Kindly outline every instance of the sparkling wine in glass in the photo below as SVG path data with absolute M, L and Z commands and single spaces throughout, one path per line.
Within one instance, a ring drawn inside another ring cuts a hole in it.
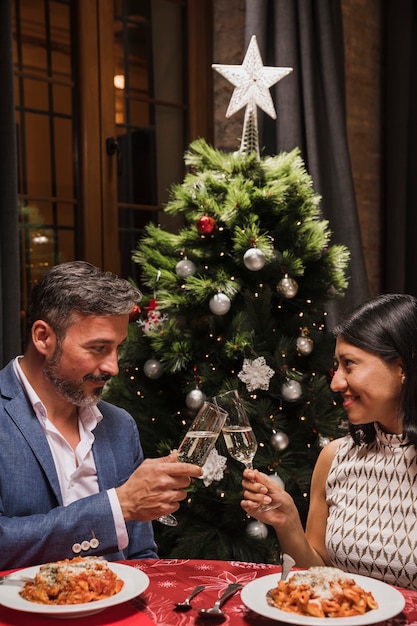
M 227 417 L 227 412 L 216 404 L 205 401 L 193 421 L 179 446 L 177 458 L 179 462 L 191 463 L 203 467 L 210 453 L 213 449 Z M 177 521 L 174 515 L 169 514 L 157 518 L 158 521 L 166 525 L 173 526 L 177 526 Z
M 253 469 L 253 464 L 252 462 L 257 450 L 257 442 L 255 436 L 251 427 L 247 426 L 225 426 L 223 429 L 223 435 L 229 455 L 236 460 L 242 463 L 248 469 Z
M 216 396 L 213 400 L 215 404 L 222 408 L 228 413 L 222 431 L 228 453 L 231 457 L 240 462 L 244 465 L 246 469 L 253 469 L 253 459 L 257 450 L 257 441 L 238 390 L 232 390 L 223 394 Z M 267 511 L 280 506 L 278 505 L 264 505 L 259 506 L 257 511 Z
M 232 390 L 214 398 L 215 403 L 227 412 L 227 416 L 222 430 L 227 450 L 230 456 L 243 464 L 248 469 L 253 469 L 252 462 L 257 450 L 257 441 L 250 423 L 244 406 L 237 390 Z

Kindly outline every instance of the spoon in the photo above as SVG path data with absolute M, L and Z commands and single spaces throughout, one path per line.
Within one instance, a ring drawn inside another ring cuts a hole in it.
M 213 607 L 205 609 L 203 608 L 199 610 L 199 615 L 206 617 L 225 617 L 224 613 L 220 608 L 224 602 L 236 593 L 236 591 L 242 588 L 242 584 L 230 584 L 225 591 L 221 596 L 215 603 Z
M 179 610 L 184 611 L 188 610 L 192 608 L 190 602 L 193 598 L 205 588 L 203 585 L 199 585 L 201 586 L 196 586 L 195 588 L 189 596 L 182 602 L 175 603 L 176 609 Z

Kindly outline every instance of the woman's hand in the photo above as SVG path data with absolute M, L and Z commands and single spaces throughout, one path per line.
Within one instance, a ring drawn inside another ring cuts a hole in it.
M 274 526 L 278 530 L 279 527 L 285 525 L 287 516 L 295 513 L 298 518 L 298 513 L 292 498 L 287 492 L 278 485 L 276 481 L 257 470 L 244 470 L 242 484 L 244 491 L 241 506 L 249 516 Z M 275 508 L 268 511 L 259 510 L 260 505 L 273 505 Z

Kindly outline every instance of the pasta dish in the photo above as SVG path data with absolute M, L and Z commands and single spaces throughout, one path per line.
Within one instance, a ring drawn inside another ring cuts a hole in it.
M 366 591 L 357 585 L 355 581 L 346 573 L 331 567 L 313 567 L 308 570 L 294 573 L 287 581 L 278 581 L 277 587 L 268 591 L 267 596 L 268 604 L 284 611 L 308 616 L 321 617 L 344 617 L 361 615 L 370 610 L 377 609 L 378 605 L 371 592 Z
M 23 598 L 32 602 L 45 604 L 68 605 L 91 602 L 107 598 L 116 594 L 122 589 L 124 583 L 109 567 L 107 561 L 96 557 L 76 557 L 72 559 L 67 559 L 42 565 L 35 577 L 33 582 L 27 582 L 19 593 Z

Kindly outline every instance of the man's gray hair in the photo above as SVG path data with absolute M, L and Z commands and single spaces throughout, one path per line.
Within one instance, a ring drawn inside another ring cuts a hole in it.
M 112 273 L 104 271 L 85 261 L 74 261 L 57 265 L 50 268 L 43 274 L 33 289 L 27 312 L 27 329 L 29 334 L 33 324 L 37 320 L 44 320 L 53 328 L 59 338 L 63 337 L 77 314 L 84 315 L 118 315 L 129 314 L 133 308 L 141 299 L 141 292 L 128 281 L 119 277 Z

